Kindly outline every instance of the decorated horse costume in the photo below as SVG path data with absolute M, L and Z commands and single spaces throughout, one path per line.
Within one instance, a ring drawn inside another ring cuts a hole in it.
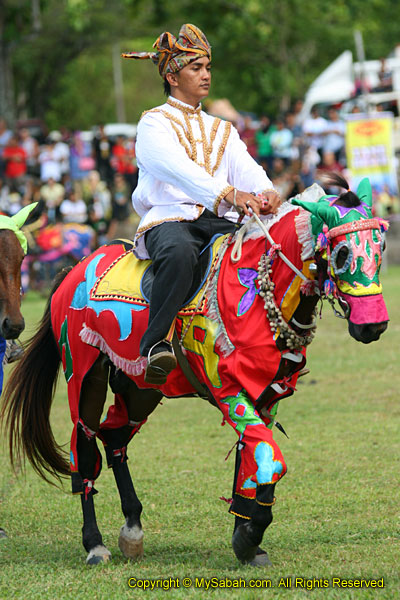
M 267 225 L 254 218 L 232 237 L 218 238 L 214 245 L 208 277 L 176 317 L 176 333 L 193 372 L 239 437 L 231 511 L 236 517 L 232 544 L 236 555 L 243 562 L 267 564 L 269 558 L 259 548 L 264 531 L 271 521 L 275 485 L 287 471 L 285 461 L 272 433 L 278 401 L 294 392 L 298 374 L 305 364 L 306 346 L 311 342 L 315 328 L 315 307 L 320 295 L 338 299 L 345 311 L 352 337 L 366 343 L 378 338 L 387 326 L 388 317 L 381 293 L 379 275 L 385 223 L 372 218 L 370 186 L 365 181 L 359 192 L 362 202 L 343 211 L 317 185 L 283 208 Z M 69 469 L 50 432 L 49 417 L 53 388 L 61 357 L 67 385 L 73 427 L 70 464 L 73 492 L 81 494 L 84 519 L 83 540 L 91 564 L 109 559 L 109 552 L 104 546 L 95 519 L 93 499 L 95 481 L 101 470 L 101 457 L 96 444 L 96 437 L 104 443 L 108 465 L 113 468 L 126 520 L 120 535 L 120 548 L 129 558 L 142 554 L 141 505 L 136 496 L 127 467 L 127 445 L 163 396 L 174 397 L 196 393 L 179 367 L 171 373 L 166 384 L 157 389 L 144 382 L 145 358 L 139 355 L 139 341 L 147 326 L 148 304 L 145 288 L 150 261 L 138 261 L 132 256 L 130 243 L 118 240 L 99 249 L 71 270 L 56 287 L 39 329 L 7 388 L 5 412 L 10 430 L 12 459 L 23 448 L 39 474 L 66 474 Z M 108 380 L 115 393 L 115 402 L 100 424 Z M 40 423 L 27 423 L 40 402 L 44 412 Z

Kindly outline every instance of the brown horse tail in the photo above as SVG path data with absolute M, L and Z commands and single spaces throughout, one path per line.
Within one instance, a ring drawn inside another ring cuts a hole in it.
M 52 332 L 50 308 L 52 296 L 72 267 L 63 270 L 57 275 L 43 316 L 39 328 L 31 339 L 26 343 L 24 355 L 17 364 L 8 381 L 4 393 L 4 403 L 0 414 L 0 418 L 8 432 L 10 457 L 14 469 L 21 466 L 23 456 L 27 457 L 35 470 L 42 478 L 51 483 L 46 475 L 50 474 L 60 480 L 60 476 L 71 475 L 65 451 L 56 443 L 50 425 L 50 411 L 55 391 L 61 359 L 57 345 Z

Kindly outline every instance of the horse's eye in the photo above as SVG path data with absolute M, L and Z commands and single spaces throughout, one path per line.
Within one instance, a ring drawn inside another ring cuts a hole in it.
M 336 263 L 337 268 L 339 269 L 343 268 L 343 266 L 345 263 L 349 255 L 349 250 L 348 248 L 344 246 L 340 250 L 337 256 Z
M 346 241 L 342 241 L 336 246 L 332 252 L 331 259 L 331 263 L 335 274 L 339 275 L 343 273 L 347 270 L 351 263 L 353 254 L 350 244 Z

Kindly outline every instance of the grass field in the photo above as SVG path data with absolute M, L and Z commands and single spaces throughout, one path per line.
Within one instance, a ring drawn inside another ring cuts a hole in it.
M 229 426 L 222 427 L 219 413 L 209 405 L 196 399 L 167 400 L 159 407 L 129 448 L 129 463 L 139 497 L 144 505 L 145 559 L 138 564 L 126 562 L 116 544 L 123 519 L 111 471 L 104 468 L 97 486 L 96 502 L 98 521 L 104 541 L 114 556 L 110 564 L 87 568 L 81 540 L 80 499 L 70 496 L 68 480 L 63 492 L 45 483 L 27 465 L 26 474 L 15 476 L 10 468 L 5 448 L 0 448 L 0 523 L 10 536 L 0 541 L 0 599 L 58 599 L 192 598 L 232 598 L 307 598 L 313 586 L 312 597 L 321 599 L 376 598 L 394 599 L 400 597 L 400 496 L 399 492 L 400 428 L 399 392 L 400 268 L 390 267 L 382 277 L 391 322 L 381 341 L 365 346 L 348 337 L 346 324 L 334 318 L 329 307 L 325 305 L 315 340 L 307 353 L 311 373 L 299 383 L 297 394 L 282 402 L 278 416 L 291 439 L 275 431 L 274 435 L 283 450 L 289 472 L 277 486 L 273 523 L 263 539 L 274 567 L 260 570 L 238 564 L 230 545 L 233 520 L 220 496 L 230 497 L 235 455 L 223 460 L 237 438 Z M 71 429 L 64 382 L 61 378 L 51 414 L 57 442 L 68 445 Z M 22 303 L 27 323 L 26 335 L 30 335 L 43 310 L 44 300 L 32 295 Z M 384 580 L 384 588 L 354 589 L 334 586 L 333 578 Z M 164 587 L 171 580 L 172 589 L 142 590 L 143 580 L 165 580 Z M 210 578 L 217 578 L 225 587 L 205 590 Z M 137 587 L 128 587 L 129 578 L 137 578 Z M 184 578 L 190 578 L 193 586 L 184 588 Z M 240 589 L 227 588 L 235 580 Z M 292 588 L 283 587 L 289 577 Z

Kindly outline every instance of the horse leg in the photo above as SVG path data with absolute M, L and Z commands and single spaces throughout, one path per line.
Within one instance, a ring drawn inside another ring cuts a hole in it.
M 251 518 L 247 519 L 236 517 L 235 522 L 235 527 L 232 539 L 232 546 L 237 557 L 241 562 L 250 564 L 254 566 L 269 566 L 272 564 L 269 559 L 268 554 L 260 548 L 264 533 L 273 520 L 272 511 L 272 507 L 274 503 L 274 495 L 275 483 L 269 484 L 257 485 L 256 492 L 256 496 L 251 513 Z
M 253 566 L 272 566 L 272 565 L 267 552 L 258 546 L 257 548 L 255 557 L 249 561 L 249 564 Z M 232 497 L 235 498 L 238 477 L 241 464 L 241 452 L 244 447 L 242 443 L 239 442 L 236 449 L 235 470 L 234 475 Z M 235 550 L 237 536 L 236 531 L 241 525 L 245 525 L 250 519 L 250 517 L 239 516 L 239 514 L 233 510 L 233 514 L 235 515 L 235 521 L 232 542 L 236 555 L 237 553 L 237 549 Z M 250 501 L 242 497 L 238 498 L 239 502 L 238 510 L 242 512 L 246 512 L 246 504 L 251 503 L 252 505 L 254 501 Z M 270 518 L 269 525 L 272 521 L 272 509 L 270 506 Z M 243 552 L 239 549 L 239 555 Z
M 242 390 L 238 395 L 225 397 L 224 402 L 217 401 L 226 421 L 239 433 L 239 439 L 236 457 L 233 498 L 229 511 L 237 517 L 232 540 L 233 549 L 238 559 L 244 563 L 259 564 L 270 564 L 268 556 L 264 551 L 259 548 L 265 530 L 272 521 L 272 512 L 271 508 L 274 502 L 274 490 L 276 482 L 286 473 L 286 466 L 281 452 L 273 437 L 271 430 L 265 423 L 244 390 Z
M 88 553 L 86 563 L 92 565 L 108 561 L 111 555 L 108 549 L 104 546 L 101 534 L 97 524 L 93 497 L 96 492 L 93 486 L 94 481 L 97 477 L 101 469 L 101 456 L 97 448 L 96 435 L 99 429 L 101 416 L 106 398 L 109 367 L 101 354 L 84 378 L 80 395 L 79 412 L 79 420 L 77 428 L 77 445 L 78 469 L 84 488 L 81 497 L 81 501 L 83 517 L 82 538 L 83 545 Z
M 132 380 L 122 374 L 125 379 L 122 386 L 118 381 L 118 388 L 121 393 L 116 394 L 113 414 L 109 415 L 101 427 L 99 435 L 105 445 L 108 466 L 112 468 L 120 497 L 122 511 L 126 521 L 121 528 L 119 538 L 119 548 L 127 559 L 140 559 L 143 555 L 143 532 L 140 517 L 142 510 L 142 505 L 137 496 L 127 463 L 127 445 L 132 438 L 144 423 L 149 415 L 156 408 L 163 395 L 157 390 L 139 390 Z M 110 428 L 116 412 L 124 414 L 128 423 L 120 427 Z

